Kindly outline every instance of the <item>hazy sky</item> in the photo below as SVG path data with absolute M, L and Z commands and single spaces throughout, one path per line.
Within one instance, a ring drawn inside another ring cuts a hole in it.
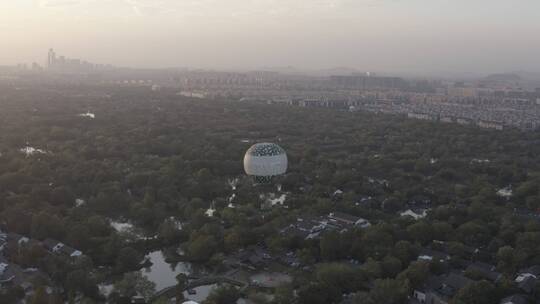
M 254 68 L 292 65 L 301 68 L 327 68 L 344 66 L 373 71 L 422 73 L 489 72 L 522 70 L 540 72 L 540 0 L 39 0 L 0 0 L 0 64 L 12 64 L 18 62 L 45 62 L 47 48 L 53 47 L 61 54 L 71 57 L 78 57 L 99 63 L 109 63 L 122 66 L 153 67 Z

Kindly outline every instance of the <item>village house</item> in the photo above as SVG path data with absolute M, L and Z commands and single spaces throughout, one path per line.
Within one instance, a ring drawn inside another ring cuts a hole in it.
M 526 304 L 530 303 L 527 297 L 523 295 L 517 294 L 501 299 L 500 304 Z
M 224 260 L 224 264 L 228 265 L 229 267 L 236 268 L 240 267 L 247 268 L 252 270 L 264 268 L 268 266 L 268 263 L 272 261 L 273 259 L 269 252 L 260 246 L 251 246 L 247 248 L 238 250 L 236 253 L 230 255 Z
M 400 216 L 403 217 L 409 216 L 416 220 L 418 220 L 427 216 L 427 209 L 420 209 L 416 208 L 414 209 L 409 209 L 400 213 Z
M 466 270 L 466 273 L 470 274 L 470 275 L 479 277 L 479 278 L 487 280 L 496 283 L 502 278 L 502 274 L 496 271 L 496 266 L 489 264 L 481 262 L 474 262 L 469 265 Z
M 460 243 L 460 247 L 462 251 L 462 256 L 466 261 L 479 260 L 489 260 L 491 257 L 490 253 L 484 250 L 461 244 Z M 451 255 L 451 247 L 449 243 L 444 241 L 434 240 L 431 245 L 431 248 L 439 251 L 443 252 L 448 255 Z M 466 262 L 468 263 L 464 267 L 464 269 L 469 266 L 470 262 Z
M 372 208 L 379 208 L 381 204 L 381 203 L 374 198 L 370 196 L 362 196 L 358 198 L 357 198 L 355 202 L 356 207 L 357 206 L 371 209 Z
M 340 212 L 333 212 L 329 214 L 328 218 L 330 222 L 334 222 L 338 224 L 338 225 L 347 226 L 353 226 L 362 228 L 366 228 L 370 226 L 372 226 L 371 225 L 368 220 L 355 216 Z
M 450 255 L 446 254 L 446 253 L 428 248 L 422 248 L 420 251 L 417 259 L 420 261 L 431 261 L 446 262 L 450 259 Z
M 450 299 L 462 288 L 473 282 L 471 279 L 467 278 L 460 274 L 455 273 L 451 273 L 447 275 L 433 276 L 428 279 L 425 285 L 420 288 L 418 288 L 413 291 L 413 295 L 409 304 L 448 304 Z
M 13 264 L 11 264 L 4 258 L 0 256 L 0 287 L 5 287 L 11 284 L 16 284 L 14 282 L 18 275 L 18 274 L 22 272 L 20 268 Z
M 0 230 L 0 252 L 1 254 L 7 244 L 8 240 L 8 235 Z
M 525 269 L 520 270 L 517 276 L 514 281 L 519 289 L 528 294 L 532 294 L 535 290 L 538 280 L 540 276 L 540 265 L 536 265 Z
M 309 216 L 305 216 L 297 218 L 297 221 L 281 229 L 280 232 L 283 235 L 290 235 L 297 236 L 303 239 L 316 239 L 325 231 L 335 231 L 344 232 L 354 227 L 361 228 L 366 228 L 372 225 L 368 220 L 355 216 L 339 212 L 333 212 L 326 216 L 317 217 Z
M 42 243 L 45 248 L 50 252 L 57 255 L 61 255 L 70 257 L 75 258 L 79 257 L 83 255 L 82 252 L 66 245 L 58 241 L 51 239 L 47 238 L 49 239 L 45 239 Z
M 0 287 L 17 286 L 21 286 L 26 291 L 31 290 L 33 285 L 30 279 L 34 274 L 34 273 L 25 270 L 18 265 L 11 263 L 6 259 L 0 255 Z
M 320 234 L 326 227 L 316 220 L 312 218 L 306 217 L 298 218 L 296 222 L 287 226 L 280 230 L 281 235 L 286 235 L 295 236 L 304 239 L 312 239 L 317 238 Z
M 8 233 L 7 241 L 10 243 L 15 243 L 19 246 L 21 246 L 29 243 L 30 242 L 30 238 L 21 235 L 16 233 L 10 233 L 12 232 Z

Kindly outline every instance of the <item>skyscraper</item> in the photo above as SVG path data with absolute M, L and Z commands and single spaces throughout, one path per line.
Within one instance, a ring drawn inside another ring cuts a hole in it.
M 49 68 L 50 68 L 55 65 L 56 59 L 56 55 L 53 49 L 51 48 L 48 53 L 47 66 Z

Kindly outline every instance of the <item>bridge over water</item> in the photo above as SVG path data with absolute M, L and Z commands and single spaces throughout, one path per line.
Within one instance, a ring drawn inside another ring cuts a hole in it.
M 182 291 L 185 291 L 202 286 L 221 283 L 226 283 L 237 286 L 243 288 L 247 287 L 247 283 L 221 276 L 209 276 L 202 278 L 188 277 L 192 281 L 188 283 L 188 287 Z M 177 293 L 177 286 L 172 286 L 163 289 L 155 293 L 151 301 L 152 302 L 162 297 L 169 298 L 175 297 Z

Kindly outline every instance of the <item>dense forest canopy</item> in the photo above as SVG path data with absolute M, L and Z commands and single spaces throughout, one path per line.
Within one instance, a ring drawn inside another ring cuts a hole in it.
M 401 303 L 412 288 L 423 283 L 427 272 L 434 274 L 445 272 L 435 265 L 424 266 L 415 260 L 417 252 L 435 240 L 452 243 L 456 257 L 464 256 L 463 248 L 468 246 L 488 252 L 487 260 L 510 280 L 518 269 L 540 264 L 540 223 L 534 219 L 540 206 L 540 133 L 513 130 L 489 131 L 471 127 L 411 120 L 396 116 L 216 100 L 212 101 L 180 97 L 169 91 L 152 92 L 146 88 L 65 87 L 61 88 L 2 88 L 0 101 L 0 228 L 42 241 L 48 238 L 56 239 L 84 252 L 88 261 L 75 265 L 56 260 L 35 248 L 25 252 L 11 253 L 15 261 L 27 267 L 40 266 L 71 294 L 82 294 L 97 301 L 101 299 L 94 285 L 101 279 L 95 270 L 97 266 L 108 266 L 115 275 L 135 270 L 148 248 L 183 244 L 187 257 L 196 262 L 212 265 L 225 255 L 263 240 L 273 252 L 292 251 L 301 257 L 304 265 L 316 265 L 316 270 L 296 275 L 291 287 L 299 288 L 298 299 L 301 303 L 338 303 L 344 293 L 365 293 L 357 303 Z M 243 171 L 242 159 L 246 150 L 255 142 L 275 142 L 286 150 L 289 160 L 289 173 L 274 180 L 287 194 L 286 207 L 262 208 L 260 194 L 271 186 L 254 187 Z M 300 240 L 280 235 L 278 230 L 301 215 L 319 216 L 338 211 L 368 219 L 373 225 L 368 228 L 324 235 L 318 240 Z M 134 223 L 150 236 L 157 235 L 151 242 L 133 241 L 111 228 L 108 221 L 119 219 Z M 416 204 L 429 207 L 428 217 L 416 221 L 398 214 Z M 335 263 L 351 257 L 363 264 L 358 271 Z M 230 180 L 238 180 L 234 201 L 236 208 L 227 208 L 232 191 Z M 277 290 L 275 301 L 286 303 L 286 290 Z M 511 293 L 511 288 L 498 286 L 497 299 Z M 181 231 L 174 230 L 173 218 L 186 223 Z M 512 196 L 496 195 L 503 188 L 512 189 Z M 216 208 L 216 214 L 211 217 L 204 215 L 207 208 Z M 493 284 L 472 289 L 491 291 Z M 395 298 L 381 302 L 379 297 L 390 294 Z M 369 198 L 370 204 L 361 204 L 362 198 Z

